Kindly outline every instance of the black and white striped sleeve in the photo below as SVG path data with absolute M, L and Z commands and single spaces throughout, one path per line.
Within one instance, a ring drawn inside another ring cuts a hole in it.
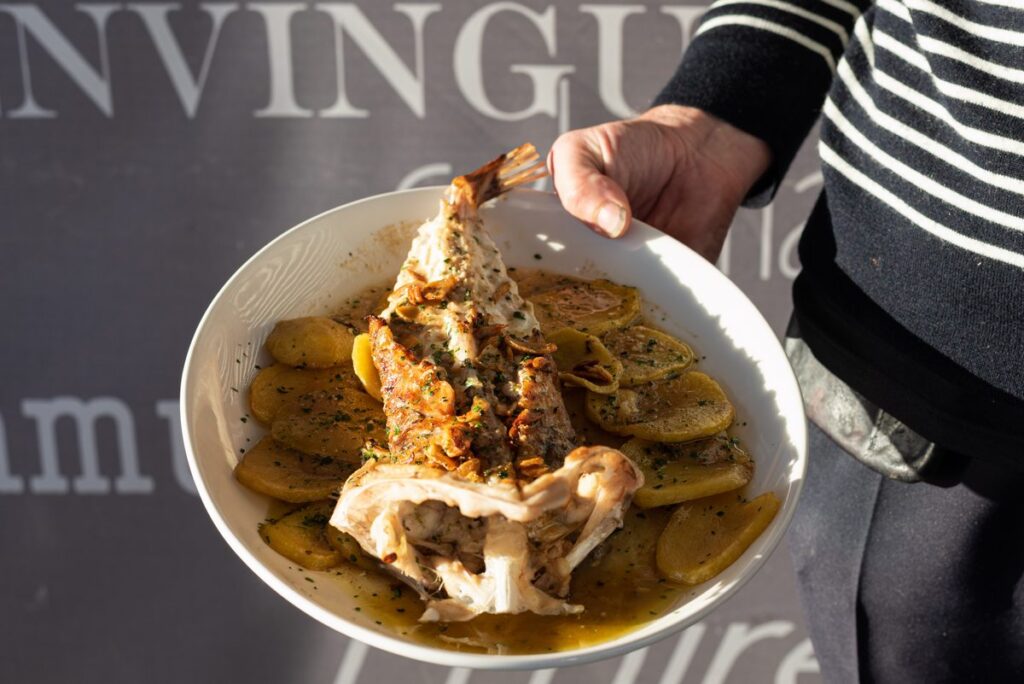
M 817 118 L 854 25 L 871 0 L 718 0 L 709 7 L 675 74 L 655 100 L 653 104 L 680 104 L 700 108 L 765 141 L 773 152 L 772 166 L 747 197 L 747 206 L 767 204 Z

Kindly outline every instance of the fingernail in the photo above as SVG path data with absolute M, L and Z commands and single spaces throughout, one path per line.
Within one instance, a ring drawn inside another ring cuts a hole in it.
M 606 202 L 599 210 L 595 219 L 595 223 L 601 231 L 610 237 L 618 237 L 625 231 L 626 225 L 626 212 L 625 208 L 613 202 Z

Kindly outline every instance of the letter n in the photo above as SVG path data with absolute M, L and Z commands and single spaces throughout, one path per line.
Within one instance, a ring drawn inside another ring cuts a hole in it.
M 108 118 L 113 116 L 109 63 L 106 36 L 106 24 L 110 15 L 120 7 L 115 4 L 76 4 L 76 9 L 88 15 L 96 27 L 100 65 L 100 70 L 95 69 L 56 27 L 52 22 L 38 7 L 28 4 L 0 4 L 0 12 L 5 12 L 13 17 L 18 39 L 24 95 L 24 103 L 8 113 L 9 118 L 48 118 L 56 116 L 55 112 L 39 106 L 34 100 L 26 37 L 26 33 L 32 36 L 83 92 Z

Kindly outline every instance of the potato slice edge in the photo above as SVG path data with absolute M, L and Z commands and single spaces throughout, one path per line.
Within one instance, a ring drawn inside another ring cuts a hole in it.
M 668 579 L 690 585 L 703 583 L 715 577 L 735 562 L 764 531 L 773 520 L 782 504 L 773 492 L 766 492 L 749 501 L 744 501 L 737 493 L 729 492 L 681 505 L 674 513 L 658 541 L 657 561 L 660 572 Z

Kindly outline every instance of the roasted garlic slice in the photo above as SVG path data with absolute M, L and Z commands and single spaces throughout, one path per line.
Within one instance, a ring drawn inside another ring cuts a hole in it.
M 608 394 L 617 390 L 622 372 L 622 365 L 608 350 L 598 337 L 569 328 L 564 328 L 546 337 L 548 341 L 555 344 L 557 348 L 552 356 L 559 370 L 559 378 L 565 383 L 583 387 L 595 393 Z

